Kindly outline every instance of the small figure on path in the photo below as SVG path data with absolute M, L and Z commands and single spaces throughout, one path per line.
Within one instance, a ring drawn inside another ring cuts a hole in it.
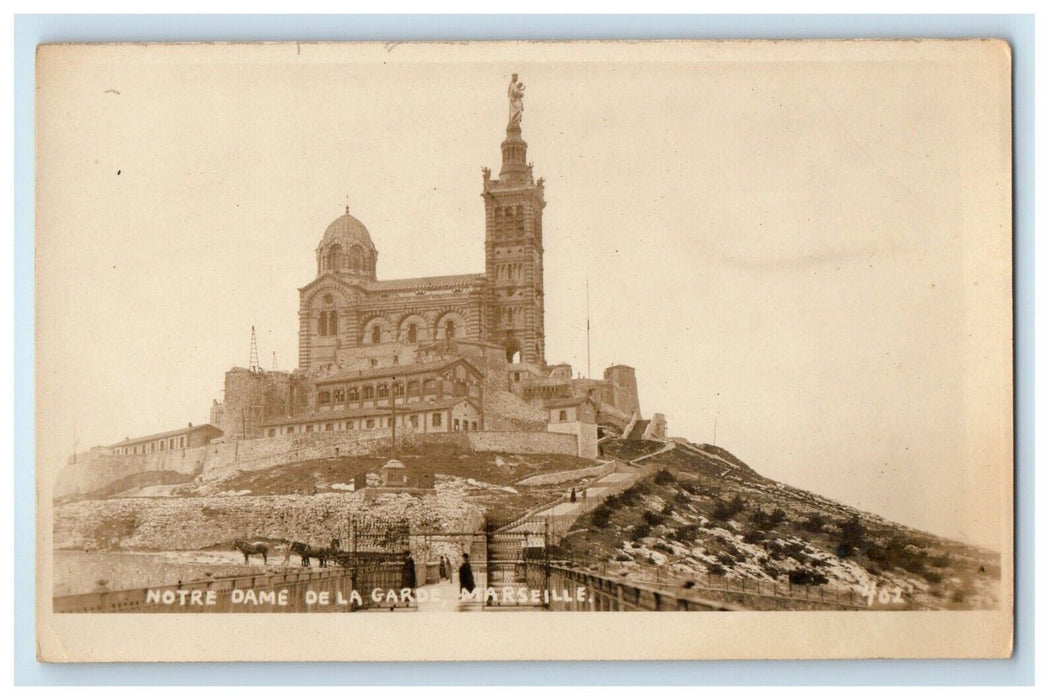
M 417 588 L 417 583 L 415 563 L 409 550 L 404 552 L 405 560 L 404 558 L 401 580 L 401 588 Z
M 576 489 L 572 487 L 571 491 L 570 502 L 572 503 L 576 503 L 577 499 Z
M 468 553 L 463 553 L 463 561 L 459 570 L 459 574 L 460 590 L 472 593 L 475 589 L 475 583 Z
M 446 557 L 447 556 L 441 555 L 439 563 L 439 576 L 441 580 L 449 580 L 448 567 Z

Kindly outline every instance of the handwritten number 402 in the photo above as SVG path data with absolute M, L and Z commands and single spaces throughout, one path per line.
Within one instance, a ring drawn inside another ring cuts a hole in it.
M 875 583 L 871 583 L 866 591 L 865 596 L 867 600 L 867 606 L 873 606 L 875 602 L 884 605 L 900 605 L 904 603 L 903 596 L 903 590 L 899 587 L 886 587 L 878 589 Z

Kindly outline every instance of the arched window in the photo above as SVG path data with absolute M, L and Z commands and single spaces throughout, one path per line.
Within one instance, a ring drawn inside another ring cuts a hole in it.
M 404 385 L 401 383 L 395 383 L 394 386 L 394 396 L 403 396 L 405 392 L 404 391 Z
M 375 325 L 372 330 L 371 335 L 371 342 L 374 344 L 379 344 L 381 341 L 381 329 L 380 325 Z
M 408 325 L 407 334 L 407 338 L 408 342 L 413 343 L 417 343 L 417 324 L 412 323 Z
M 378 398 L 384 398 L 388 397 L 389 393 L 389 389 L 387 384 L 382 383 L 377 386 L 377 394 Z
M 330 391 L 321 391 L 318 395 L 318 402 L 320 405 L 325 404 L 330 404 Z
M 348 391 L 348 398 L 350 402 L 359 400 L 359 391 L 358 387 L 351 387 Z
M 363 398 L 366 400 L 370 400 L 374 398 L 374 389 L 372 385 L 368 385 L 363 388 Z
M 327 254 L 327 269 L 332 270 L 338 270 L 342 267 L 341 262 L 341 251 L 340 246 L 335 244 L 330 247 Z
M 567 411 L 562 409 L 559 413 L 559 421 L 567 421 Z
M 320 312 L 318 318 L 318 334 L 322 336 L 328 335 L 328 316 L 325 310 Z
M 354 272 L 361 272 L 364 266 L 363 255 L 362 249 L 357 245 L 352 247 L 351 254 L 351 267 Z
M 410 380 L 407 386 L 407 390 L 408 394 L 414 395 L 419 393 L 420 389 L 420 384 L 419 380 Z
M 514 319 L 514 312 L 512 308 L 507 308 L 507 325 L 513 325 Z
M 445 325 L 445 338 L 450 339 L 455 337 L 456 330 L 456 326 L 454 320 L 448 320 Z
M 333 395 L 333 403 L 344 403 L 345 399 L 345 394 L 344 390 L 339 388 L 334 390 Z
M 337 316 L 337 310 L 330 310 L 328 314 L 329 321 L 328 326 L 328 335 L 337 335 L 337 329 L 338 325 Z

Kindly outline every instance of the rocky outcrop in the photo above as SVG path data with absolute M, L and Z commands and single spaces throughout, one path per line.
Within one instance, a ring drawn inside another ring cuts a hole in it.
M 484 510 L 465 499 L 464 484 L 453 481 L 437 484 L 436 491 L 422 494 L 402 493 L 381 493 L 371 490 L 302 496 L 238 496 L 193 498 L 124 498 L 70 503 L 56 507 L 54 522 L 55 549 L 104 550 L 190 550 L 228 544 L 237 538 L 276 540 L 292 539 L 320 544 L 329 543 L 332 537 L 344 538 L 351 522 L 404 523 L 415 529 L 435 529 L 461 531 L 481 529 Z

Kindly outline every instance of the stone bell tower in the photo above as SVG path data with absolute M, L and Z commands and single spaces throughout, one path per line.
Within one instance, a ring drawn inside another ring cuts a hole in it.
M 486 228 L 486 273 L 490 291 L 488 339 L 506 348 L 507 360 L 545 365 L 542 216 L 545 204 L 542 178 L 534 180 L 531 164 L 526 161 L 527 145 L 521 135 L 524 87 L 515 73 L 508 87 L 510 111 L 505 140 L 501 143 L 502 165 L 498 179 L 491 179 L 491 169 L 483 168 L 483 194 Z

